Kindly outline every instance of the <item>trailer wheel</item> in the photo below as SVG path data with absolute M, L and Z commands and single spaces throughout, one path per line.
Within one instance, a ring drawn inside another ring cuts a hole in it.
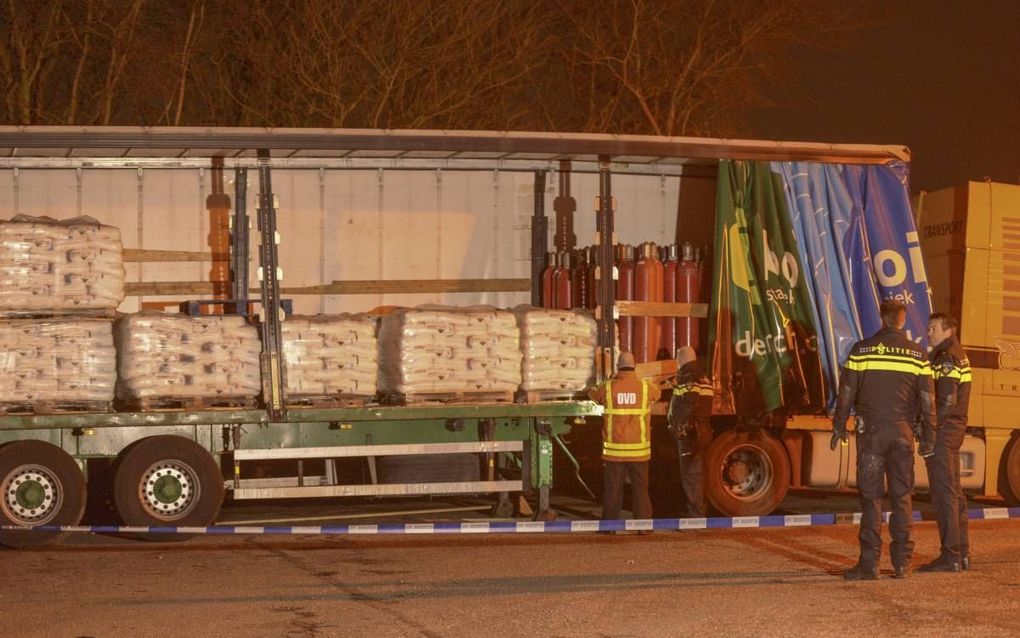
M 776 509 L 785 497 L 790 483 L 790 469 L 788 456 L 781 442 L 763 430 L 744 432 L 727 430 L 714 439 L 707 450 L 705 462 L 705 494 L 708 500 L 719 512 L 729 516 L 752 516 L 769 514 Z
M 999 490 L 1009 506 L 1020 506 L 1020 437 L 1013 437 L 1000 464 L 1000 471 Z
M 83 474 L 72 457 L 55 445 L 37 440 L 14 441 L 0 447 L 0 525 L 11 525 L 35 527 L 44 525 L 73 526 L 80 522 L 84 513 L 86 498 L 86 484 Z M 12 547 L 29 547 L 59 542 L 67 533 L 26 531 L 0 531 L 0 544 Z
M 218 514 L 224 497 L 224 485 L 219 468 L 210 453 L 193 441 L 179 436 L 161 435 L 139 440 L 124 450 L 117 459 L 113 488 L 115 505 L 122 522 L 129 526 L 191 526 L 202 527 L 210 525 Z M 140 536 L 146 540 L 184 540 L 188 535 L 151 534 Z

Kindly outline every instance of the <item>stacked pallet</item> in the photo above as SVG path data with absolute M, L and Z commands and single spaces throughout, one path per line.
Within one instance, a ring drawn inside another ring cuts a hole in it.
M 375 319 L 367 315 L 340 314 L 342 315 L 299 316 L 289 317 L 282 325 L 283 350 L 286 369 L 286 393 L 292 397 L 324 397 L 335 396 L 370 397 L 376 395 L 378 360 Z
M 22 402 L 50 402 L 64 406 L 79 404 L 85 407 L 93 403 L 107 404 L 113 400 L 116 377 L 116 357 L 110 321 L 98 319 L 39 319 L 35 320 L 0 320 L 0 399 L 8 406 Z
M 120 232 L 117 228 L 100 224 L 89 216 L 57 221 L 49 218 L 18 215 L 7 221 L 0 221 L 0 312 L 58 311 L 71 309 L 114 310 L 124 298 L 124 273 Z
M 379 385 L 381 393 L 401 396 L 406 399 L 417 397 L 428 399 L 502 400 L 511 397 L 521 383 L 520 334 L 513 313 L 484 306 L 458 308 L 439 306 L 423 306 L 412 309 L 400 309 L 382 318 L 379 334 Z
M 591 315 L 580 311 L 544 309 L 522 304 L 513 310 L 520 328 L 523 358 L 522 367 L 522 391 L 568 395 L 584 390 L 593 381 L 596 341 L 597 337 L 596 324 Z
M 224 398 L 253 398 L 261 392 L 260 369 L 260 340 L 257 330 L 242 317 L 228 316 L 194 316 L 146 312 L 125 316 L 117 320 L 114 327 L 119 377 L 117 388 L 117 398 L 129 402 L 153 398 L 167 399 L 184 397 L 201 399 Z M 154 402 L 150 407 L 162 407 Z

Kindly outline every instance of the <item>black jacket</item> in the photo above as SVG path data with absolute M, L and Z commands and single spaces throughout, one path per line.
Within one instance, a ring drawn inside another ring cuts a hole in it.
M 693 361 L 684 365 L 677 373 L 676 382 L 672 392 L 667 416 L 670 429 L 676 431 L 681 431 L 700 422 L 707 423 L 711 413 L 713 394 L 713 388 L 697 362 Z
M 865 432 L 896 426 L 907 438 L 911 438 L 915 421 L 919 421 L 922 438 L 934 436 L 935 421 L 932 373 L 928 360 L 920 346 L 908 339 L 902 330 L 883 328 L 873 336 L 855 343 L 840 375 L 839 389 L 833 423 L 836 430 L 844 428 L 852 407 L 864 422 Z
M 930 354 L 931 367 L 934 380 L 938 428 L 947 423 L 966 426 L 971 384 L 971 370 L 970 363 L 962 347 L 955 337 L 950 337 L 937 346 Z

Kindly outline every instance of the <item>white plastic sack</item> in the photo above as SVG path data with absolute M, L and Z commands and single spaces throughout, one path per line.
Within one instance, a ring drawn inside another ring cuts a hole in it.
M 116 377 L 116 360 L 111 321 L 97 319 L 55 319 L 51 320 L 0 320 L 0 401 L 9 402 L 47 401 L 62 402 L 108 402 L 113 400 Z
M 286 392 L 291 395 L 333 396 L 338 395 L 371 396 L 376 395 L 378 362 L 375 319 L 367 315 L 340 314 L 342 315 L 292 316 L 282 323 L 283 350 L 286 369 Z
M 122 398 L 167 397 L 251 397 L 261 393 L 260 360 L 261 342 L 256 328 L 246 323 L 245 318 L 233 316 L 192 316 L 151 312 L 144 312 L 125 316 L 117 320 L 114 328 L 119 376 L 117 395 Z
M 124 298 L 124 272 L 120 229 L 100 224 L 90 217 L 78 217 L 60 221 L 45 217 L 17 215 L 8 221 L 0 221 L 0 311 L 84 309 L 115 309 Z

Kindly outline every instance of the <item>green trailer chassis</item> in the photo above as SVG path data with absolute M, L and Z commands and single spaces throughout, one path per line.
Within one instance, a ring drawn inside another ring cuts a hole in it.
M 133 442 L 155 435 L 172 435 L 194 440 L 215 457 L 224 471 L 226 486 L 235 499 L 488 493 L 499 493 L 501 509 L 506 512 L 509 493 L 538 491 L 538 513 L 548 511 L 548 496 L 552 481 L 552 453 L 554 440 L 573 426 L 601 413 L 601 406 L 587 401 L 526 404 L 507 403 L 329 408 L 293 408 L 286 411 L 284 421 L 272 421 L 268 410 L 226 410 L 0 415 L 0 444 L 26 439 L 46 441 L 63 449 L 84 467 L 89 459 L 114 458 Z M 443 454 L 475 453 L 483 467 L 481 481 L 452 482 L 418 481 L 384 484 L 378 483 L 374 463 L 378 457 Z M 335 467 L 337 459 L 365 457 L 371 474 L 369 483 L 340 484 Z M 294 475 L 274 478 L 246 478 L 245 469 L 270 462 L 293 462 Z M 520 468 L 520 478 L 507 479 L 503 471 L 509 464 Z

